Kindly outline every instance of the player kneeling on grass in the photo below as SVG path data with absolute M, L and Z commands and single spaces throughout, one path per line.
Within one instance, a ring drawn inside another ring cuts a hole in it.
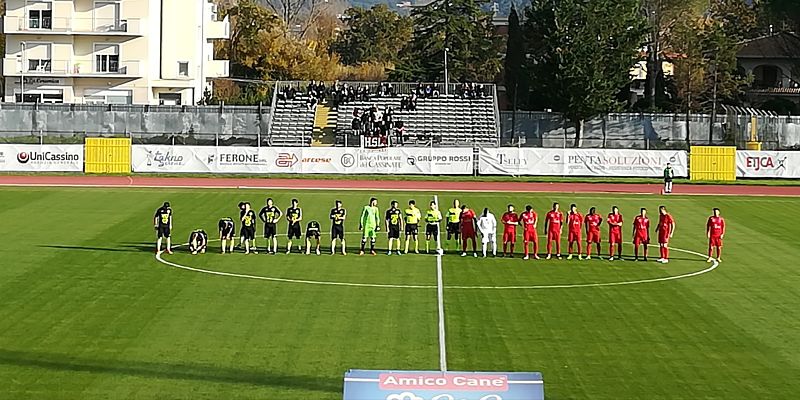
M 162 206 L 156 210 L 154 218 L 154 225 L 157 235 L 157 253 L 161 253 L 161 249 L 162 239 L 166 238 L 166 252 L 172 255 L 171 246 L 172 213 L 172 211 L 169 202 L 164 202 Z
M 596 213 L 596 207 L 591 207 L 588 214 L 584 218 L 587 233 L 586 240 L 586 258 L 587 260 L 591 259 L 592 249 L 592 244 L 595 244 L 598 257 L 600 257 L 601 251 L 601 239 L 600 226 L 602 225 L 603 219 L 600 215 Z
M 201 229 L 198 229 L 191 232 L 188 243 L 191 254 L 195 255 L 199 253 L 205 254 L 208 242 L 208 237 L 205 231 Z
M 669 242 L 674 233 L 675 227 L 675 222 L 672 216 L 667 211 L 666 207 L 662 205 L 659 208 L 659 221 L 657 227 L 659 247 L 660 249 L 660 257 L 657 261 L 665 264 L 669 262 Z
M 643 252 L 643 260 L 647 262 L 648 246 L 650 242 L 649 231 L 650 224 L 649 219 L 646 215 L 647 213 L 646 208 L 641 208 L 640 213 L 641 214 L 634 218 L 633 227 L 634 261 L 638 261 L 639 251 L 641 245 Z
M 436 250 L 438 254 L 440 249 L 438 242 L 439 236 L 439 223 L 442 219 L 442 215 L 438 208 L 437 204 L 433 201 L 430 204 L 430 209 L 426 213 L 425 219 L 426 223 L 426 253 L 429 253 L 431 240 L 435 240 Z
M 715 259 L 712 258 L 712 248 L 716 249 L 717 262 L 722 262 L 721 257 L 723 244 L 723 240 L 726 229 L 725 228 L 725 221 L 720 215 L 720 208 L 715 208 L 712 210 L 713 214 L 707 221 L 707 236 L 709 240 L 708 253 L 708 257 L 707 262 L 711 262 Z
M 232 218 L 226 217 L 219 220 L 218 226 L 220 235 L 221 247 L 221 253 L 224 254 L 226 253 L 226 247 L 227 241 L 230 241 L 230 247 L 229 252 L 233 254 L 235 242 L 234 238 L 235 234 L 235 224 Z
M 315 220 L 308 221 L 305 237 L 306 246 L 306 250 L 305 254 L 311 254 L 311 249 L 312 241 L 315 241 L 315 253 L 320 256 L 320 226 L 319 222 Z
M 482 254 L 484 258 L 487 256 L 487 247 L 488 243 L 492 243 L 492 255 L 496 257 L 497 249 L 496 232 L 497 222 L 495 216 L 486 208 L 484 208 L 483 212 L 477 223 L 481 235 L 482 243 Z
M 364 206 L 359 222 L 359 229 L 363 231 L 359 255 L 363 255 L 364 253 L 367 240 L 370 240 L 370 252 L 372 255 L 376 255 L 375 249 L 376 233 L 380 227 L 380 222 L 378 204 L 378 200 L 373 197 L 370 200 L 368 205 Z
M 567 219 L 568 225 L 568 255 L 567 259 L 570 260 L 573 258 L 573 244 L 577 244 L 577 251 L 578 259 L 582 260 L 582 246 L 581 242 L 582 234 L 583 216 L 579 211 L 576 204 L 571 204 L 569 214 Z

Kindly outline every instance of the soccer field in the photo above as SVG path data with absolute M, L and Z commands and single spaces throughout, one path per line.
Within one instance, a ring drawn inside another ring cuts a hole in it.
M 424 212 L 435 193 L 297 190 L 1 188 L 0 213 L 4 233 L 0 253 L 0 399 L 341 399 L 343 373 L 348 369 L 439 370 L 440 363 L 437 257 L 433 255 L 358 256 L 357 215 L 373 194 L 383 211 L 394 198 L 403 205 L 412 197 Z M 630 240 L 630 223 L 640 207 L 648 207 L 654 227 L 659 204 L 667 205 L 677 222 L 670 264 L 598 260 L 581 261 L 459 257 L 451 253 L 441 257 L 447 365 L 453 371 L 542 371 L 547 399 L 795 399 L 800 390 L 800 270 L 797 266 L 799 198 L 564 194 L 470 193 L 456 196 L 478 212 L 488 206 L 499 219 L 507 204 L 533 204 L 541 219 L 551 203 L 559 200 L 564 211 L 574 201 L 582 212 L 595 205 L 603 216 L 617 204 L 625 217 L 625 241 Z M 323 225 L 323 255 L 218 254 L 219 241 L 211 240 L 208 254 L 192 256 L 182 247 L 158 260 L 154 253 L 153 212 L 166 200 L 174 210 L 173 241 L 184 244 L 192 229 L 202 228 L 217 240 L 216 223 L 223 216 L 238 217 L 237 202 L 249 200 L 257 211 L 269 195 L 283 211 L 292 197 L 299 197 L 305 221 L 316 218 Z M 724 262 L 715 269 L 705 261 L 705 222 L 713 207 L 720 207 L 727 222 Z M 328 211 L 339 198 L 347 209 L 348 256 L 329 256 Z M 451 203 L 454 193 L 437 193 L 443 210 Z M 381 231 L 378 248 L 386 249 L 385 234 Z M 652 247 L 651 259 L 658 258 L 658 248 Z

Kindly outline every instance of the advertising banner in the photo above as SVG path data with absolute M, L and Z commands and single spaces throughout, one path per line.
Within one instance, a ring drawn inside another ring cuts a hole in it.
M 134 145 L 132 151 L 133 172 L 199 172 L 222 173 L 294 173 L 313 174 L 317 173 L 372 174 L 455 174 L 472 175 L 474 161 L 472 149 L 391 148 L 377 149 L 322 147 L 294 148 L 272 147 L 233 147 Z
M 33 145 L 11 144 L 0 144 L 0 171 L 48 171 L 71 172 L 82 172 L 84 164 L 84 145 Z
M 554 149 L 532 148 L 488 148 L 480 150 L 479 159 L 479 173 L 489 175 L 542 175 L 575 176 L 634 177 L 661 177 L 667 162 L 672 165 L 676 177 L 688 177 L 688 152 L 675 150 L 636 150 L 614 149 Z
M 741 151 L 737 150 L 736 161 L 737 177 L 750 178 L 800 178 L 800 152 L 776 151 Z
M 543 379 L 541 373 L 479 372 L 401 371 L 361 370 L 348 370 L 345 375 L 343 400 L 544 400 Z

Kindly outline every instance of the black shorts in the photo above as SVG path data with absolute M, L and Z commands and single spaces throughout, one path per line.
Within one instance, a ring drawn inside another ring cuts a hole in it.
M 243 227 L 242 230 L 242 237 L 246 240 L 254 240 L 255 238 L 256 230 L 254 226 L 250 226 L 252 227 Z
M 221 239 L 230 240 L 232 240 L 235 235 L 234 230 L 231 226 L 231 228 L 226 228 L 221 231 Z
M 665 178 L 664 181 L 666 183 L 670 183 L 674 180 L 671 178 Z
M 288 229 L 287 235 L 290 240 L 294 238 L 300 239 L 301 237 L 301 227 L 299 222 L 295 223 L 293 223 L 289 224 Z
M 426 224 L 426 236 L 437 236 L 439 231 L 439 225 L 437 224 Z
M 313 238 L 319 239 L 320 237 L 320 232 L 317 230 L 307 230 L 306 233 L 306 239 Z
M 451 234 L 458 234 L 460 231 L 460 225 L 458 222 L 452 223 L 454 222 L 448 222 L 446 226 L 446 231 Z
M 158 226 L 157 229 L 157 237 L 160 238 L 169 238 L 171 234 L 170 227 L 168 226 Z
M 391 239 L 399 239 L 400 237 L 400 225 L 391 225 L 391 223 L 388 227 L 388 238 Z
M 341 224 L 334 224 L 332 225 L 331 234 L 331 240 L 337 239 L 341 239 L 344 240 L 344 226 Z
M 272 238 L 276 236 L 276 224 L 274 223 L 265 223 L 264 228 L 264 237 L 268 239 Z
M 406 224 L 405 229 L 405 233 L 407 236 L 410 235 L 414 236 L 418 235 L 418 224 Z

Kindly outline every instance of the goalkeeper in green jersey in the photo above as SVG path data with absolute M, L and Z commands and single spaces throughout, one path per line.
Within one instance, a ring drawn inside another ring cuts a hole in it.
M 372 255 L 376 254 L 375 249 L 376 233 L 380 228 L 380 219 L 379 215 L 378 202 L 376 198 L 371 198 L 369 204 L 363 208 L 360 220 L 359 229 L 363 231 L 363 234 L 361 242 L 361 246 L 359 255 L 363 255 L 368 237 L 370 241 L 370 250 Z

